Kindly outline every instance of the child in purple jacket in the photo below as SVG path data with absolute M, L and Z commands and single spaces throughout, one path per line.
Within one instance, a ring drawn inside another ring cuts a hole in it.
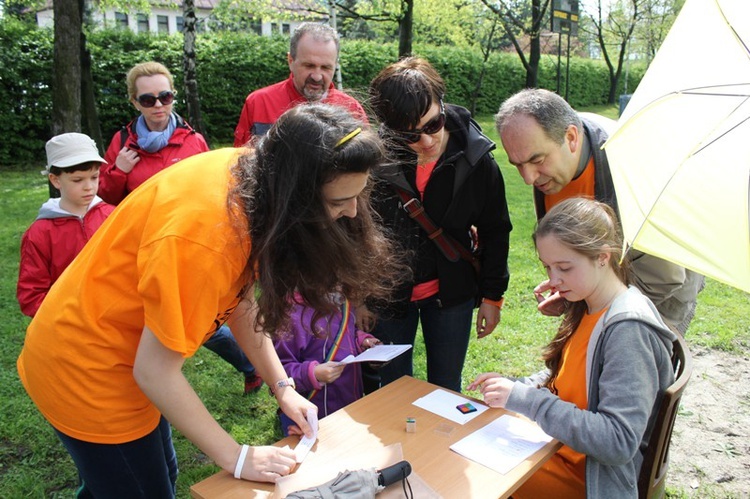
M 348 301 L 343 299 L 338 312 L 330 316 L 319 316 L 312 328 L 314 311 L 299 301 L 295 301 L 291 314 L 288 332 L 275 342 L 275 348 L 287 374 L 293 379 L 297 391 L 311 400 L 318 408 L 318 418 L 322 418 L 351 403 L 362 397 L 363 391 L 361 367 L 359 363 L 341 364 L 340 361 L 350 355 L 355 356 L 367 349 L 381 343 L 377 338 L 356 328 L 354 310 Z M 293 422 L 280 412 L 281 425 L 284 436 L 288 435 L 288 428 Z

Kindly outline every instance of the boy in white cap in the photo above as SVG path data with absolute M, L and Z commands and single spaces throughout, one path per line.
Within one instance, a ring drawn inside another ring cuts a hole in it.
M 105 162 L 98 152 L 95 142 L 85 134 L 75 133 L 65 133 L 52 138 L 46 143 L 47 164 L 46 168 L 51 184 L 61 192 L 61 198 L 51 198 L 43 204 L 36 219 L 22 237 L 17 296 L 22 312 L 26 315 L 33 317 L 53 284 L 113 210 L 114 206 L 104 203 L 97 195 L 100 168 Z

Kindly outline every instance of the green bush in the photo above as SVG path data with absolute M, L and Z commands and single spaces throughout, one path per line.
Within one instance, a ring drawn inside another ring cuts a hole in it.
M 52 97 L 51 93 L 53 41 L 50 31 L 36 29 L 11 18 L 6 18 L 0 24 L 0 46 L 4 48 L 0 52 L 0 120 L 3 130 L 3 139 L 0 143 L 0 164 L 7 164 L 13 162 L 26 162 L 38 159 L 50 134 L 50 119 L 52 107 Z
M 0 142 L 0 163 L 23 162 L 43 159 L 44 143 L 50 135 L 52 58 L 53 31 L 27 25 L 7 17 L 0 21 L 0 42 L 5 49 L 0 56 L 0 120 L 4 125 L 4 141 Z M 200 33 L 196 42 L 198 80 L 203 118 L 211 142 L 215 144 L 232 144 L 234 130 L 245 98 L 249 92 L 286 78 L 289 73 L 287 62 L 288 38 L 277 36 L 269 38 L 247 33 L 225 32 Z M 133 34 L 128 30 L 97 30 L 87 35 L 87 45 L 91 54 L 93 78 L 102 133 L 107 146 L 111 137 L 137 114 L 128 99 L 125 78 L 127 71 L 135 64 L 148 60 L 162 61 L 173 73 L 178 96 L 174 109 L 181 114 L 186 114 L 183 96 L 182 35 Z M 525 72 L 517 55 L 510 53 L 492 53 L 485 65 L 481 89 L 476 90 L 483 63 L 481 53 L 463 48 L 417 44 L 414 53 L 429 60 L 447 82 L 447 101 L 474 109 L 479 114 L 494 113 L 502 101 L 525 85 Z M 397 60 L 397 44 L 357 40 L 342 40 L 341 51 L 343 87 L 367 106 L 367 86 L 382 67 Z M 568 97 L 573 107 L 588 107 L 606 103 L 609 86 L 607 68 L 602 61 L 571 58 Z M 539 86 L 553 90 L 557 88 L 557 57 L 543 56 L 539 70 Z M 628 89 L 631 93 L 645 70 L 642 66 L 630 69 Z M 564 93 L 565 78 L 563 72 L 562 81 Z

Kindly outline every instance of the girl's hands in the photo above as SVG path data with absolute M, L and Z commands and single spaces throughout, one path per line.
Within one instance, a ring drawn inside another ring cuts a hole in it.
M 338 362 L 327 362 L 322 364 L 318 364 L 314 369 L 314 375 L 319 382 L 323 384 L 328 384 L 333 382 L 340 377 L 346 365 Z
M 538 304 L 538 311 L 544 315 L 549 316 L 560 316 L 564 312 L 566 303 L 565 298 L 561 297 L 553 285 L 552 287 L 549 280 L 545 280 L 536 287 L 533 292 Z
M 468 391 L 478 390 L 482 393 L 484 401 L 491 407 L 496 408 L 504 408 L 506 404 L 513 387 L 513 382 L 497 373 L 483 373 L 476 378 L 467 388 Z
M 360 346 L 361 350 L 363 351 L 378 345 L 382 345 L 382 341 L 374 337 L 369 337 L 364 340 L 363 340 Z
M 317 407 L 311 402 L 290 387 L 288 386 L 276 390 L 275 395 L 281 409 L 284 413 L 296 423 L 296 426 L 289 426 L 290 434 L 312 436 L 313 432 L 307 420 L 307 414 L 308 410 L 312 410 L 317 413 Z M 291 428 L 297 428 L 292 434 Z
M 260 446 L 251 446 L 248 451 L 241 473 L 241 479 L 248 480 L 275 483 L 280 477 L 288 475 L 296 464 L 295 454 L 293 450 L 288 447 Z

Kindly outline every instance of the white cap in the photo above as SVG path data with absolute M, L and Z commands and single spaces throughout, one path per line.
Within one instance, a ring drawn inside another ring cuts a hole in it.
M 95 143 L 89 136 L 79 133 L 66 133 L 55 136 L 46 143 L 47 165 L 47 171 L 52 166 L 60 168 L 70 167 L 89 162 L 94 162 L 107 163 L 104 159 L 100 157 L 98 150 Z

